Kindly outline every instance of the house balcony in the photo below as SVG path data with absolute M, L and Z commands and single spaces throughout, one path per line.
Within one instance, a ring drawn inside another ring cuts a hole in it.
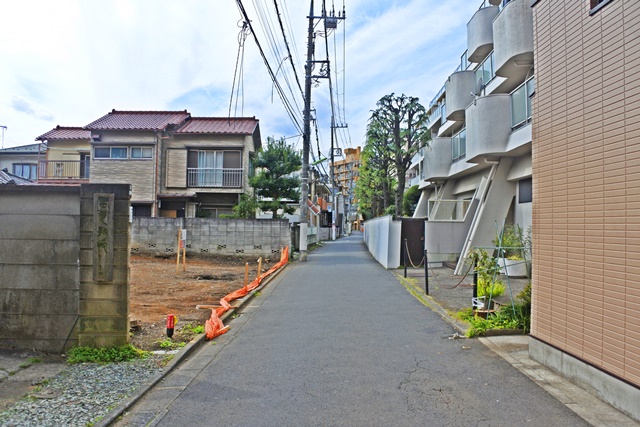
M 481 163 L 484 157 L 499 157 L 506 152 L 510 134 L 512 130 L 511 96 L 507 94 L 494 94 L 478 98 L 466 109 L 466 160 L 471 163 Z
M 476 63 L 480 63 L 494 48 L 493 20 L 499 14 L 499 7 L 495 6 L 484 7 L 478 10 L 467 24 L 467 33 L 468 61 Z
M 238 189 L 243 187 L 243 176 L 244 172 L 242 168 L 187 168 L 187 186 L 193 188 L 213 188 Z
M 430 149 L 425 153 L 423 165 L 424 179 L 428 181 L 434 181 L 448 178 L 452 161 L 451 138 L 435 137 L 430 144 Z
M 90 177 L 90 163 L 88 158 L 85 160 L 39 160 L 38 177 L 38 181 L 62 181 L 66 182 L 74 180 L 84 181 L 88 181 Z
M 452 74 L 448 79 L 446 83 L 446 90 L 447 120 L 463 121 L 465 118 L 465 109 L 473 100 L 472 93 L 476 93 L 476 77 L 474 71 L 460 71 Z
M 529 0 L 512 0 L 505 4 L 502 10 L 493 23 L 494 49 L 494 63 L 496 75 L 508 79 L 503 86 L 507 91 L 512 90 L 523 82 L 532 69 L 534 62 L 533 23 L 533 15 Z

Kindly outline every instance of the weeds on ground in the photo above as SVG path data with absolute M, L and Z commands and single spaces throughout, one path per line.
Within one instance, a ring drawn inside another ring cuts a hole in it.
M 40 358 L 36 357 L 31 357 L 26 361 L 20 364 L 19 367 L 23 369 L 35 364 L 41 363 L 42 361 Z
M 174 341 L 170 338 L 167 338 L 162 341 L 161 340 L 158 344 L 161 349 L 168 350 L 172 350 L 180 348 L 186 346 L 186 342 L 178 342 Z
M 127 361 L 148 357 L 150 353 L 136 348 L 130 344 L 105 348 L 97 348 L 81 346 L 71 348 L 67 354 L 67 363 L 71 364 L 80 363 L 98 363 L 102 364 Z

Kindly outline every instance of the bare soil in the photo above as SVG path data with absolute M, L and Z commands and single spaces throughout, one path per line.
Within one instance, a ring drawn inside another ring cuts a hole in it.
M 145 350 L 152 350 L 176 348 L 183 342 L 188 342 L 195 335 L 193 328 L 204 324 L 211 314 L 211 309 L 197 310 L 196 305 L 217 305 L 222 297 L 244 285 L 246 264 L 249 264 L 248 280 L 252 281 L 256 276 L 259 262 L 255 258 L 227 257 L 187 257 L 185 272 L 181 263 L 176 274 L 176 256 L 131 255 L 130 315 L 132 336 L 131 343 L 138 348 Z M 167 341 L 166 319 L 168 314 L 174 314 L 177 318 L 172 339 Z M 262 271 L 268 269 L 272 264 L 267 260 L 262 263 Z

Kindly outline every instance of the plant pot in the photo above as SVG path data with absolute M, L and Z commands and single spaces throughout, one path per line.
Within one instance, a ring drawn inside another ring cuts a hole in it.
M 500 268 L 500 274 L 506 275 L 510 277 L 528 277 L 527 264 L 526 260 L 513 260 L 505 258 L 498 258 L 498 264 Z

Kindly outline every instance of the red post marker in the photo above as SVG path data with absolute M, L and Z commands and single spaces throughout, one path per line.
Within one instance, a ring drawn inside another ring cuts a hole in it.
M 167 315 L 166 328 L 166 332 L 168 337 L 170 338 L 173 336 L 175 324 L 176 319 L 174 314 L 169 314 Z

